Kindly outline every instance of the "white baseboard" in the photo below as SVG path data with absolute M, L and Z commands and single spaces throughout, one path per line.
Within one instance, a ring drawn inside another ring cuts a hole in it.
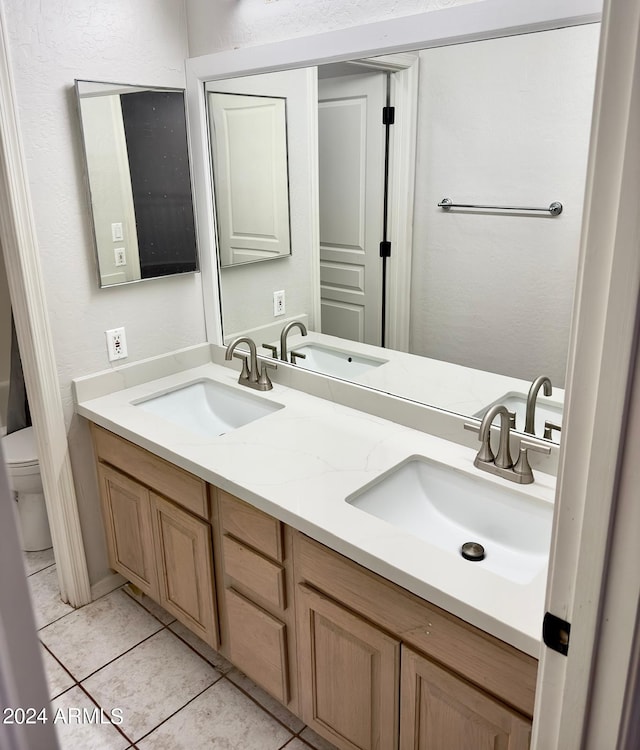
M 91 600 L 94 601 L 97 599 L 102 597 L 126 583 L 126 579 L 118 573 L 112 573 L 91 586 Z

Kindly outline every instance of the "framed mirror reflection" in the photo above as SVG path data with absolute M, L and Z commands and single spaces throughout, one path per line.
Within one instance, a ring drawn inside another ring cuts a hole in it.
M 293 330 L 287 348 L 307 355 L 293 364 L 466 416 L 479 417 L 496 401 L 509 399 L 516 414 L 516 429 L 524 430 L 527 398 L 531 384 L 543 375 L 553 384 L 551 397 L 538 389 L 537 398 L 552 425 L 561 426 L 570 323 L 577 266 L 598 45 L 599 24 L 587 24 L 425 49 L 414 53 L 414 62 L 396 66 L 393 54 L 380 61 L 365 59 L 227 79 L 224 84 L 249 93 L 256 78 L 265 91 L 269 76 L 288 76 L 287 108 L 304 105 L 305 114 L 288 125 L 288 138 L 307 144 L 307 152 L 289 162 L 291 184 L 311 185 L 306 191 L 290 190 L 292 254 L 271 273 L 259 265 L 242 269 L 242 276 L 220 271 L 223 341 L 243 334 L 280 349 L 280 332 L 291 319 L 304 322 L 309 335 Z M 456 203 L 519 207 L 563 203 L 563 213 L 459 208 L 444 210 L 438 204 L 447 196 Z M 384 148 L 372 147 L 377 164 L 369 167 L 367 146 L 385 141 L 380 104 L 396 106 L 386 165 Z M 392 241 L 384 292 L 380 251 L 385 221 Z M 287 312 L 281 317 L 274 314 L 273 293 L 285 290 Z M 295 215 L 310 216 L 310 225 L 296 227 Z M 294 258 L 305 263 L 294 274 L 288 265 Z M 386 187 L 374 175 L 383 175 L 388 166 L 390 179 Z M 559 442 L 558 429 L 550 429 L 549 439 Z M 535 427 L 536 436 L 544 437 L 545 425 Z M 384 348 L 380 339 L 383 325 L 387 336 Z M 373 177 L 371 188 L 361 176 Z
M 76 80 L 75 84 L 80 118 L 100 287 L 198 271 L 198 261 L 184 92 L 180 90 Z
M 216 211 L 219 261 L 222 267 L 274 259 L 291 254 L 289 218 L 289 198 L 286 105 L 286 98 L 254 94 L 250 95 L 207 91 L 207 102 Z

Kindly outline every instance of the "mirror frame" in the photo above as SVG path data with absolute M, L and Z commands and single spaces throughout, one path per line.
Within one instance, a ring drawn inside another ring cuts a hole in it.
M 548 30 L 564 27 L 594 23 L 601 21 L 601 0 L 560 0 L 552 4 L 529 3 L 516 5 L 508 0 L 484 0 L 484 2 L 447 8 L 352 28 L 258 46 L 239 49 L 189 59 L 186 66 L 188 103 L 191 119 L 196 206 L 201 242 L 201 268 L 205 281 L 205 317 L 208 341 L 223 347 L 220 282 L 217 265 L 215 220 L 212 214 L 213 197 L 209 164 L 208 140 L 204 84 L 212 81 L 351 60 L 355 58 L 366 58 Z M 309 242 L 317 243 L 318 227 L 309 227 Z
M 186 89 L 166 86 L 151 86 L 108 81 L 98 81 L 90 79 L 74 79 L 74 91 L 79 124 L 83 162 L 84 180 L 91 222 L 91 227 L 97 279 L 99 289 L 105 289 L 143 282 L 197 273 L 201 272 L 201 254 L 195 202 L 195 192 L 194 169 L 190 139 L 191 131 L 188 114 Z M 98 245 L 98 235 L 96 229 L 94 198 L 92 189 L 85 131 L 85 124 L 82 111 L 82 99 L 79 86 L 82 83 L 109 86 L 136 91 L 145 91 L 179 93 L 183 95 L 183 103 L 185 120 L 187 165 L 189 172 L 189 181 L 191 196 L 191 207 L 194 228 L 195 268 L 189 270 L 157 275 L 117 282 L 112 284 L 104 284 L 100 266 L 100 249 Z

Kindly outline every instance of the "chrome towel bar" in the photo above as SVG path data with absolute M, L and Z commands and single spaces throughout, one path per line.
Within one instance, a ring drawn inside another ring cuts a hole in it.
M 453 203 L 450 198 L 443 198 L 437 205 L 444 210 L 448 210 L 452 208 L 491 209 L 489 210 L 510 211 L 535 212 L 547 212 L 554 216 L 560 215 L 563 209 L 562 203 L 555 201 L 545 208 L 535 207 L 496 206 L 492 205 L 483 205 L 469 204 Z

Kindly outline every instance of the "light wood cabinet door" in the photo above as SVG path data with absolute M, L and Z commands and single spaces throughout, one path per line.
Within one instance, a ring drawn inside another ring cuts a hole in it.
M 525 750 L 529 747 L 531 726 L 530 722 L 491 698 L 486 694 L 404 646 L 402 656 L 400 750 Z
M 151 504 L 148 490 L 120 473 L 104 465 L 99 465 L 98 470 L 100 485 L 100 491 L 110 566 L 136 585 L 146 594 L 155 599 L 158 595 L 158 588 L 151 517 Z
M 229 658 L 237 667 L 285 705 L 290 699 L 286 625 L 232 589 L 226 589 L 225 598 L 229 628 Z
M 297 591 L 298 634 L 301 708 L 303 720 L 316 731 L 342 750 L 395 750 L 398 746 L 398 710 L 400 646 L 398 641 L 307 586 L 301 585 Z
M 210 526 L 206 523 L 157 495 L 150 492 L 158 571 L 159 602 L 162 606 L 212 647 L 218 648 L 218 638 L 213 569 L 213 558 Z

